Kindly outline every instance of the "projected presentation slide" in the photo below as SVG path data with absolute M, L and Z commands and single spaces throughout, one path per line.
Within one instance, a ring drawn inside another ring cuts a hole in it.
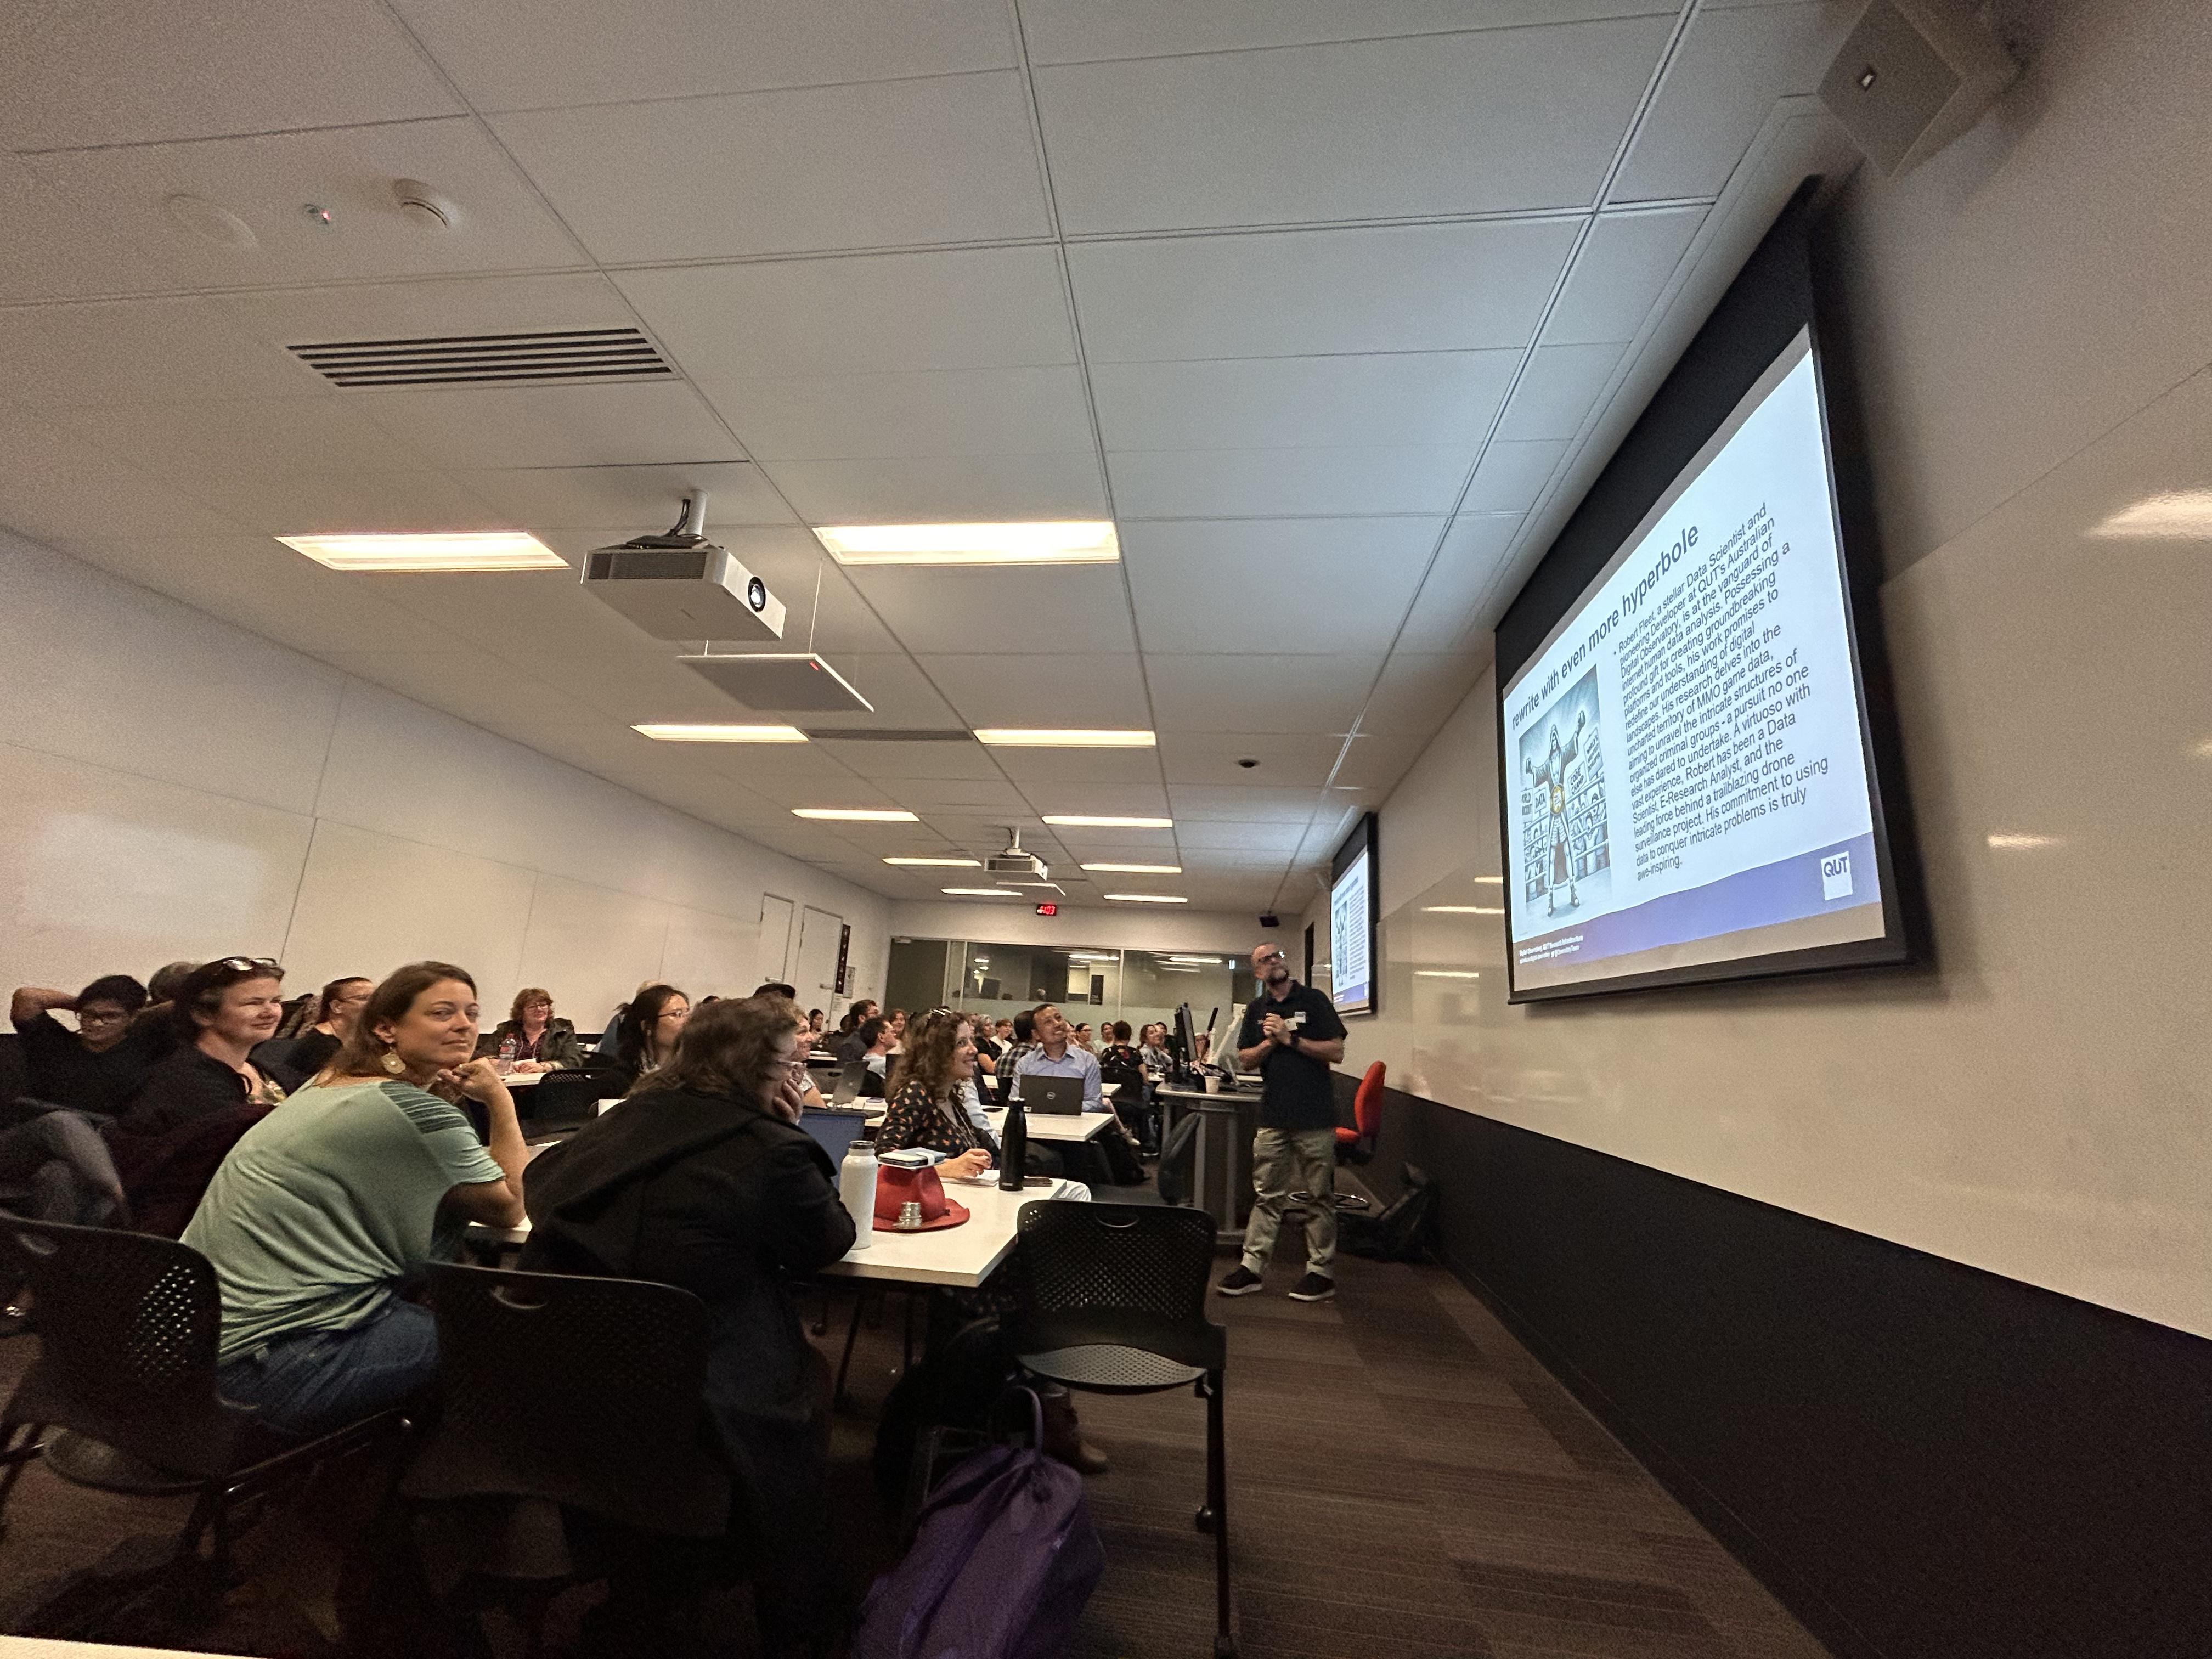
M 1372 851 L 1364 844 L 1332 882 L 1330 902 L 1331 1000 L 1341 1014 L 1369 1012 L 1373 1005 L 1371 917 Z
M 1502 691 L 1510 947 L 1516 991 L 1579 984 L 1883 937 L 1866 746 L 1816 369 L 1808 330 L 1769 368 L 1536 653 Z

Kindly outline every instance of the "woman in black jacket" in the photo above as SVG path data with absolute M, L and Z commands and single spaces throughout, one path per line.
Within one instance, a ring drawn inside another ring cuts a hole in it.
M 763 1650 L 778 1654 L 818 1636 L 825 1617 L 824 1471 L 829 1387 L 827 1368 L 805 1338 L 788 1283 L 842 1258 L 857 1237 L 826 1152 L 797 1123 L 803 1015 L 782 998 L 756 998 L 702 1006 L 685 1027 L 672 1056 L 623 1102 L 532 1163 L 524 1194 L 533 1229 L 521 1263 L 528 1270 L 641 1279 L 673 1285 L 697 1294 L 710 1309 L 710 1344 L 704 1403 L 712 1428 L 736 1475 L 745 1511 L 732 1524 L 754 1580 Z

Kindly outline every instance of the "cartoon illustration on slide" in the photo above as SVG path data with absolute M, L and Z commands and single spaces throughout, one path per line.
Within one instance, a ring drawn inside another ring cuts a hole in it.
M 1559 915 L 1563 889 L 1565 909 L 1576 910 L 1593 887 L 1600 897 L 1609 886 L 1610 856 L 1601 752 L 1598 740 L 1596 678 L 1593 668 L 1569 688 L 1522 735 L 1520 747 L 1523 781 L 1521 804 L 1526 902 L 1544 899 L 1547 916 Z

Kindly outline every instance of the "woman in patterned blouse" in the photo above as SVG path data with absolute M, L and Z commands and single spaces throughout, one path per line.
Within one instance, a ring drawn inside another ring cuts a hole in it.
M 938 1009 L 914 1022 L 907 1032 L 906 1045 L 888 1091 L 892 1103 L 875 1139 L 878 1152 L 920 1147 L 944 1154 L 941 1172 L 949 1176 L 975 1176 L 992 1168 L 1000 1151 L 988 1132 L 977 1127 L 969 1119 L 958 1097 L 958 1085 L 975 1076 L 976 1052 L 971 1022 L 951 1011 Z

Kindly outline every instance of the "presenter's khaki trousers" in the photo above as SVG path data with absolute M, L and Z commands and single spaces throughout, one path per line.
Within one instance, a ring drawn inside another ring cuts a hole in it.
M 1253 1175 L 1255 1199 L 1247 1225 L 1243 1264 L 1255 1273 L 1263 1271 L 1276 1243 L 1285 1209 L 1294 1190 L 1312 1194 L 1304 1204 L 1309 1271 L 1332 1279 L 1338 1227 L 1334 1203 L 1335 1143 L 1334 1130 L 1288 1131 L 1262 1127 L 1256 1131 L 1253 1145 Z

